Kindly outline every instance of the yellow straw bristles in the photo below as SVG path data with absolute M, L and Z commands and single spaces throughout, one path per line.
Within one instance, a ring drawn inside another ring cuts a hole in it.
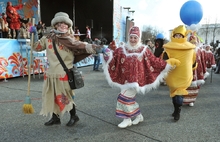
M 23 113 L 28 114 L 33 114 L 34 113 L 34 109 L 32 105 L 33 104 L 23 104 Z

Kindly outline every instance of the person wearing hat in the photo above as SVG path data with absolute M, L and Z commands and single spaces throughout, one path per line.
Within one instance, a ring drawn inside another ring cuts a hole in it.
M 135 99 L 137 93 L 145 94 L 151 90 L 157 88 L 160 84 L 160 83 L 170 70 L 181 63 L 178 60 L 170 58 L 169 60 L 165 61 L 159 58 L 155 57 L 153 53 L 151 52 L 149 48 L 141 43 L 141 32 L 138 26 L 134 26 L 130 28 L 128 36 L 128 40 L 126 44 L 122 44 L 115 49 L 114 44 L 110 44 L 109 48 L 107 48 L 104 55 L 103 64 L 104 73 L 109 84 L 109 85 L 114 86 L 120 88 L 120 92 L 117 98 L 116 112 L 116 116 L 124 120 L 117 126 L 120 128 L 125 128 L 132 125 L 136 125 L 144 120 L 138 104 Z M 132 120 L 135 116 L 135 118 L 132 122 Z
M 204 58 L 202 54 L 202 52 L 200 48 L 200 41 L 196 34 L 196 32 L 193 32 L 190 36 L 188 41 L 196 46 L 195 52 L 196 50 L 196 57 L 197 67 L 194 71 L 193 69 L 193 77 L 192 81 L 190 85 L 187 89 L 188 95 L 184 95 L 183 98 L 183 105 L 188 105 L 192 107 L 193 106 L 194 106 L 196 99 L 197 101 L 197 96 L 198 96 L 201 85 L 203 85 L 205 82 L 204 78 L 206 71 L 206 67 Z
M 67 68 L 72 68 L 74 63 L 75 63 L 94 53 L 96 53 L 94 49 L 98 46 L 97 45 L 79 41 L 74 38 L 72 27 L 73 25 L 72 21 L 67 13 L 63 12 L 57 12 L 51 22 L 51 24 L 54 28 L 49 35 L 45 35 L 38 41 L 37 35 L 38 37 L 37 31 L 35 26 L 30 27 L 30 32 L 34 33 L 35 37 L 34 40 L 35 40 L 33 48 L 35 51 L 39 51 L 46 50 L 46 53 L 49 64 L 49 68 L 45 71 L 44 76 L 44 81 L 42 95 L 42 108 L 39 115 L 48 116 L 48 115 L 52 118 L 44 125 L 49 126 L 56 124 L 61 124 L 60 117 L 66 112 L 70 112 L 70 119 L 66 126 L 72 126 L 80 119 L 76 114 L 75 104 L 73 99 L 75 94 L 71 89 L 69 85 L 67 75 L 54 52 L 53 41 L 55 41 L 56 47 L 59 53 Z
M 168 87 L 169 87 L 170 93 L 170 97 L 172 98 L 172 102 L 174 107 L 174 111 L 172 115 L 173 116 L 175 121 L 178 121 L 180 118 L 181 107 L 183 102 L 183 95 L 188 95 L 187 89 L 190 85 L 192 81 L 193 77 L 193 71 L 197 66 L 196 60 L 195 45 L 194 45 L 187 41 L 187 35 L 191 32 L 185 29 L 187 28 L 183 25 L 181 25 L 173 29 L 171 36 L 171 41 L 163 45 L 164 49 L 162 56 L 163 60 L 164 59 L 174 58 L 177 59 L 182 63 L 177 67 L 171 72 L 170 72 L 165 80 Z
M 162 54 L 164 50 L 163 46 L 164 42 L 164 35 L 160 33 L 156 36 L 155 43 L 155 49 L 154 54 L 156 57 L 160 57 Z
M 159 34 L 158 33 L 154 42 L 155 46 L 154 44 L 155 48 L 154 54 L 156 57 L 160 57 L 161 59 L 161 56 L 164 50 L 163 46 L 164 42 L 164 35 L 160 33 Z M 165 86 L 166 84 L 166 82 L 164 81 L 160 84 Z

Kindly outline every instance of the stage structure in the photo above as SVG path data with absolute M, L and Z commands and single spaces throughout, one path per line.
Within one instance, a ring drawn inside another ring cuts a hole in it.
M 135 25 L 132 20 L 124 9 L 121 5 L 119 0 L 75 0 L 66 1 L 60 5 L 60 1 L 48 0 L 11 0 L 13 5 L 17 5 L 25 2 L 26 4 L 23 9 L 18 11 L 22 18 L 35 18 L 36 24 L 41 20 L 47 27 L 51 27 L 51 20 L 56 12 L 62 11 L 68 13 L 71 19 L 73 20 L 74 26 L 77 26 L 82 34 L 85 34 L 86 30 L 86 25 L 91 26 L 92 39 L 99 38 L 105 38 L 110 42 L 114 39 L 118 45 L 121 41 L 125 42 L 127 33 L 131 25 Z M 30 51 L 29 39 L 21 39 L 17 40 L 13 39 L 4 39 L 0 38 L 0 79 L 4 79 L 27 75 L 28 71 L 27 72 L 28 67 Z M 34 53 L 34 57 L 32 71 L 34 75 L 44 72 L 47 66 L 46 52 L 40 53 Z M 92 55 L 81 61 L 76 64 L 79 68 L 80 67 L 92 65 L 94 60 Z M 0 5 L 0 13 L 5 13 L 6 8 L 8 0 L 1 0 Z M 82 41 L 85 37 L 81 36 L 80 38 Z
M 93 40 L 96 38 L 106 38 L 108 41 L 108 43 L 114 40 L 118 43 L 122 41 L 125 41 L 125 35 L 126 31 L 131 24 L 135 24 L 131 20 L 133 19 L 127 18 L 125 17 L 128 16 L 128 12 L 124 10 L 120 3 L 120 0 L 76 0 L 66 1 L 61 5 L 59 1 L 49 0 L 40 0 L 40 7 L 41 19 L 47 26 L 51 26 L 50 25 L 51 20 L 56 12 L 62 11 L 68 13 L 71 19 L 72 19 L 75 27 L 76 25 L 79 29 L 81 34 L 85 34 L 86 32 L 86 25 L 90 26 L 91 30 L 91 36 Z M 86 37 L 84 36 L 80 36 L 80 39 L 82 40 Z M 48 4 L 51 8 L 48 12 Z
M 1 37 L 0 42 L 0 79 L 4 79 L 22 76 L 28 75 L 28 66 L 30 63 L 32 64 L 31 71 L 31 72 L 35 77 L 35 74 L 39 74 L 45 71 L 46 67 L 46 60 L 45 52 L 41 52 L 35 53 L 33 55 L 34 59 L 33 59 L 32 63 L 31 63 L 30 58 L 30 40 L 28 39 L 22 39 L 18 40 L 14 39 L 2 39 Z

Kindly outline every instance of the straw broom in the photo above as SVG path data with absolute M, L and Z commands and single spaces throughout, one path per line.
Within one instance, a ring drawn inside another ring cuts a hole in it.
M 30 87 L 31 75 L 31 71 L 32 61 L 33 51 L 34 37 L 34 33 L 31 33 L 31 47 L 30 56 L 30 60 L 28 72 L 28 87 L 27 94 L 25 98 L 25 104 L 23 104 L 23 109 L 22 107 L 23 113 L 28 114 L 32 114 L 34 113 L 34 109 L 31 103 L 30 92 Z M 36 19 L 32 18 L 32 26 L 34 26 L 35 20 Z

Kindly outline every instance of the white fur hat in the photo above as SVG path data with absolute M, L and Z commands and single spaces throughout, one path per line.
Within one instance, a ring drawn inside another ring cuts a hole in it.
M 72 27 L 73 23 L 71 19 L 70 19 L 68 14 L 64 12 L 58 12 L 58 14 L 57 12 L 51 22 L 51 25 L 54 26 L 56 26 L 54 25 L 60 22 L 63 22 L 69 25 L 69 27 Z

